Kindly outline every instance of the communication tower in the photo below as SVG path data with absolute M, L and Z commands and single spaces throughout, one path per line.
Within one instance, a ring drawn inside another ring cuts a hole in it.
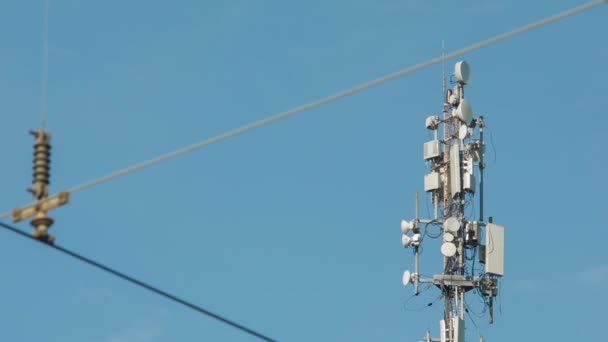
M 425 127 L 433 132 L 434 139 L 423 144 L 423 159 L 430 167 L 429 173 L 424 176 L 424 190 L 432 196 L 434 211 L 433 218 L 419 219 L 419 197 L 416 191 L 414 220 L 401 220 L 402 242 L 404 248 L 413 250 L 414 260 L 414 272 L 406 270 L 403 275 L 403 285 L 413 284 L 415 296 L 420 293 L 420 284 L 426 283 L 440 290 L 444 301 L 444 317 L 440 320 L 439 338 L 432 338 L 429 330 L 421 342 L 465 342 L 466 295 L 481 295 L 488 310 L 490 323 L 493 323 L 494 301 L 498 293 L 499 280 L 504 274 L 504 227 L 494 223 L 491 217 L 485 223 L 483 202 L 485 154 L 484 135 L 485 120 L 482 116 L 474 117 L 472 105 L 465 97 L 465 86 L 471 83 L 470 67 L 464 60 L 455 64 L 453 88 L 447 89 L 444 75 L 444 99 L 442 117 L 433 114 L 425 119 Z M 421 246 L 428 243 L 429 238 L 441 239 L 440 250 L 443 256 L 442 273 L 429 278 L 422 277 L 419 263 Z M 465 209 L 474 204 L 476 192 L 479 199 L 479 212 L 468 215 Z M 483 271 L 476 272 L 474 266 L 476 261 L 484 265 Z M 429 227 L 439 227 L 440 234 L 430 234 Z M 443 138 L 438 138 L 440 125 L 443 130 Z M 479 182 L 475 176 L 475 167 L 479 172 Z

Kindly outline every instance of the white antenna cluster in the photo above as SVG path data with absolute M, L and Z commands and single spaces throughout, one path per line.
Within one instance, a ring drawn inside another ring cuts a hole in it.
M 426 118 L 425 127 L 434 132 L 434 139 L 424 144 L 423 159 L 430 165 L 430 171 L 424 178 L 424 190 L 432 195 L 434 207 L 434 218 L 420 220 L 418 191 L 415 200 L 415 217 L 412 221 L 402 220 L 401 224 L 403 248 L 413 248 L 414 260 L 414 272 L 406 270 L 403 275 L 403 285 L 413 283 L 415 296 L 419 294 L 419 283 L 427 283 L 434 285 L 441 291 L 445 304 L 444 316 L 440 323 L 439 338 L 432 338 L 428 330 L 422 342 L 464 342 L 465 312 L 465 296 L 471 291 L 482 296 L 488 308 L 490 323 L 493 323 L 493 304 L 498 292 L 498 281 L 504 274 L 504 227 L 493 223 L 490 216 L 488 223 L 484 222 L 483 203 L 483 180 L 485 147 L 483 137 L 485 122 L 482 116 L 474 117 L 472 105 L 464 96 L 465 85 L 471 84 L 471 71 L 467 62 L 461 60 L 455 64 L 453 89 L 446 89 L 444 75 L 444 91 L 443 118 L 433 115 Z M 420 274 L 420 248 L 426 237 L 441 238 L 440 250 L 443 256 L 443 273 L 435 275 L 431 278 L 423 278 Z M 479 193 L 479 211 L 477 220 L 465 211 L 468 205 L 473 204 L 475 193 Z M 438 226 L 442 232 L 438 236 L 427 234 L 427 226 Z M 473 266 L 477 259 L 479 263 L 486 266 L 477 274 Z M 443 125 L 443 140 L 438 138 L 439 125 Z M 479 183 L 475 177 L 475 165 L 479 171 Z

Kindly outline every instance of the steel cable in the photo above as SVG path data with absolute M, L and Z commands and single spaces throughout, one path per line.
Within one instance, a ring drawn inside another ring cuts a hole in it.
M 573 15 L 593 8 L 608 2 L 608 0 L 597 0 L 589 3 L 534 22 L 511 31 L 485 40 L 469 46 L 381 77 L 335 94 L 266 118 L 240 127 L 216 136 L 159 156 L 72 187 L 65 191 L 72 193 L 78 192 L 113 179 L 148 167 L 153 165 L 202 148 L 217 142 L 222 141 L 285 118 L 298 114 L 351 95 L 392 80 L 415 72 L 441 62 L 445 59 L 451 59 L 488 46 Z M 0 214 L 0 218 L 10 217 L 10 212 Z

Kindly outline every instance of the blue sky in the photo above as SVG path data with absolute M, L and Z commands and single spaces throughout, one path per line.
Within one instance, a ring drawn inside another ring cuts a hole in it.
M 57 242 L 283 341 L 418 341 L 428 326 L 435 333 L 441 316 L 441 303 L 416 311 L 439 296 L 433 289 L 406 303 L 413 290 L 401 285 L 402 270 L 413 267 L 412 255 L 401 247 L 399 221 L 413 216 L 415 189 L 421 189 L 426 167 L 422 160 L 422 144 L 430 138 L 423 119 L 441 110 L 441 66 L 435 66 L 323 107 L 73 195 L 70 205 L 52 212 Z M 67 0 L 50 2 L 48 128 L 53 135 L 52 190 L 57 191 L 439 55 L 442 38 L 450 51 L 586 2 L 582 1 L 374 1 L 199 1 Z M 488 149 L 486 212 L 506 227 L 506 267 L 495 324 L 489 327 L 486 316 L 466 325 L 472 341 L 480 330 L 488 341 L 537 340 L 601 340 L 608 294 L 608 258 L 605 253 L 605 195 L 608 185 L 605 175 L 605 80 L 608 76 L 607 7 L 603 6 L 465 56 L 475 77 L 466 92 L 476 114 L 486 116 L 493 143 Z M 0 341 L 254 341 L 247 335 L 10 233 L 0 233 L 0 320 Z M 30 202 L 31 139 L 26 130 L 38 127 L 40 110 L 42 2 L 7 0 L 0 2 L 0 96 L 2 165 L 0 212 Z M 427 247 L 421 263 L 425 274 L 440 272 L 439 245 Z

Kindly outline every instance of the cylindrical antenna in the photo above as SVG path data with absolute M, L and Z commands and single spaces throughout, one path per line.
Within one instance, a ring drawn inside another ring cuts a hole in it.
M 461 303 L 460 312 L 460 319 L 462 319 L 464 323 L 465 317 L 465 291 L 463 290 L 460 295 L 461 295 L 461 300 L 460 305 Z
M 419 293 L 419 280 L 420 276 L 419 271 L 419 246 L 415 246 L 415 272 L 414 283 L 415 295 L 417 296 Z

